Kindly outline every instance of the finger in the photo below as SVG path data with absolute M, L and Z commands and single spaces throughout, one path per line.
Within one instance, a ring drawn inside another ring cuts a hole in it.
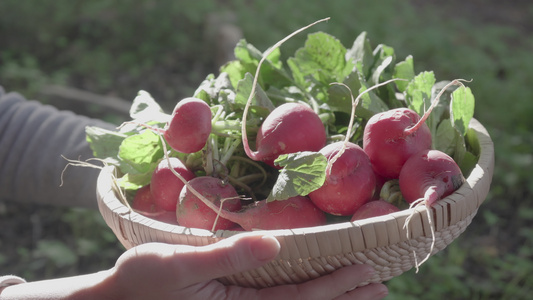
M 346 300 L 350 299 L 365 300 L 377 300 L 385 298 L 388 294 L 388 289 L 386 285 L 379 283 L 371 284 L 361 287 L 355 289 L 334 299 L 337 300 Z
M 225 276 L 259 267 L 276 257 L 280 250 L 280 243 L 273 237 L 268 235 L 250 234 L 238 234 L 238 235 L 228 238 L 214 244 L 202 247 L 189 248 L 183 253 L 178 246 L 173 259 L 174 266 L 179 274 L 177 276 L 184 280 L 179 284 L 183 286 L 188 286 L 192 284 Z
M 259 294 L 265 299 L 293 298 L 302 299 L 333 299 L 348 292 L 358 285 L 366 281 L 370 280 L 374 273 L 374 269 L 368 265 L 352 265 L 340 269 L 332 273 L 304 283 L 296 285 L 287 285 L 264 289 L 259 291 Z

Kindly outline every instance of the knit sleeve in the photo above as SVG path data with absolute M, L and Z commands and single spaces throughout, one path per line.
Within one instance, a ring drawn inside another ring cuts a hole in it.
M 92 152 L 86 140 L 85 133 L 85 126 L 96 126 L 111 129 L 116 126 L 99 120 L 77 115 L 68 111 L 60 111 L 53 107 L 34 101 L 29 101 L 17 93 L 5 93 L 0 86 L 0 200 L 41 203 L 45 204 L 77 206 L 93 208 L 97 208 L 96 195 L 96 181 L 99 169 L 69 166 L 63 176 L 63 183 L 61 184 L 61 174 L 68 163 L 66 159 L 83 160 L 93 157 Z
M 3 275 L 5 276 L 0 276 L 0 290 L 11 285 L 20 284 L 20 283 L 24 283 L 27 281 L 26 280 L 20 277 L 13 275 Z

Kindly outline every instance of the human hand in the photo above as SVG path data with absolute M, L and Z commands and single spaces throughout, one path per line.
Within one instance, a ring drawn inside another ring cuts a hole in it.
M 279 253 L 280 245 L 274 237 L 255 234 L 240 234 L 211 245 L 199 247 L 153 243 L 144 244 L 133 248 L 124 253 L 117 261 L 116 266 L 109 272 L 108 283 L 115 299 L 280 299 L 381 299 L 387 295 L 387 287 L 382 284 L 372 284 L 354 289 L 353 287 L 371 278 L 374 271 L 369 265 L 354 265 L 342 268 L 332 273 L 301 284 L 285 285 L 261 289 L 222 285 L 216 278 L 259 267 L 271 260 Z

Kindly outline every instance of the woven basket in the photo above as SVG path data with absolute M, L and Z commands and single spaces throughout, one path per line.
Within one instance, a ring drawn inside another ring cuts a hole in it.
M 283 284 L 298 283 L 313 279 L 345 266 L 355 264 L 371 264 L 376 270 L 376 274 L 369 282 L 381 282 L 386 281 L 407 271 L 415 266 L 415 252 L 418 263 L 429 254 L 432 238 L 425 206 L 369 219 L 301 229 L 268 231 L 281 243 L 281 251 L 277 258 L 263 267 L 218 279 L 223 283 L 249 287 L 261 288 Z M 130 210 L 118 197 L 113 182 L 113 168 L 105 167 L 100 174 L 97 185 L 97 195 L 100 212 L 108 225 L 120 241 L 127 249 L 143 243 L 154 242 L 194 245 L 206 245 L 239 233 L 231 231 L 210 231 L 171 225 L 148 218 Z M 492 178 L 494 165 L 494 153 L 492 141 L 487 130 L 474 118 L 469 126 L 477 132 L 481 153 L 478 163 L 465 182 L 455 193 L 435 203 L 430 209 L 433 217 L 436 239 L 432 255 L 442 250 L 461 234 L 471 222 L 488 193 Z M 406 218 L 414 212 L 409 224 L 409 235 L 404 227 Z

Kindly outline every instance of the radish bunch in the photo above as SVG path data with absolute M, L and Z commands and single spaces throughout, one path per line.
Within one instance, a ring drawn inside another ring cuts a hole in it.
M 133 210 L 155 219 L 186 227 L 210 230 L 270 230 L 320 226 L 331 220 L 356 221 L 395 212 L 403 208 L 388 202 L 387 194 L 404 200 L 406 206 L 426 205 L 430 222 L 429 207 L 453 192 L 464 183 L 462 168 L 476 162 L 476 156 L 467 146 L 467 128 L 473 112 L 473 104 L 463 100 L 474 99 L 463 86 L 453 93 L 447 89 L 461 84 L 458 80 L 441 86 L 435 83 L 432 72 L 425 72 L 415 75 L 411 56 L 398 63 L 391 48 L 381 45 L 372 50 L 364 32 L 357 37 L 352 48 L 347 49 L 334 37 L 320 32 L 309 35 L 305 45 L 283 64 L 280 60 L 279 45 L 306 27 L 293 33 L 263 53 L 243 40 L 236 47 L 236 60 L 222 66 L 220 76 L 209 75 L 192 96 L 178 102 L 170 115 L 166 115 L 146 92 L 140 93 L 132 108 L 132 126 L 120 128 L 117 133 L 95 128 L 87 129 L 88 140 L 97 156 L 118 167 L 122 176 L 117 183 L 127 191 Z M 398 190 L 393 193 L 383 192 L 392 186 L 391 182 L 399 184 Z M 461 167 L 454 159 L 462 158 Z M 442 150 L 455 150 L 449 155 Z M 355 100 L 351 92 L 359 94 Z

